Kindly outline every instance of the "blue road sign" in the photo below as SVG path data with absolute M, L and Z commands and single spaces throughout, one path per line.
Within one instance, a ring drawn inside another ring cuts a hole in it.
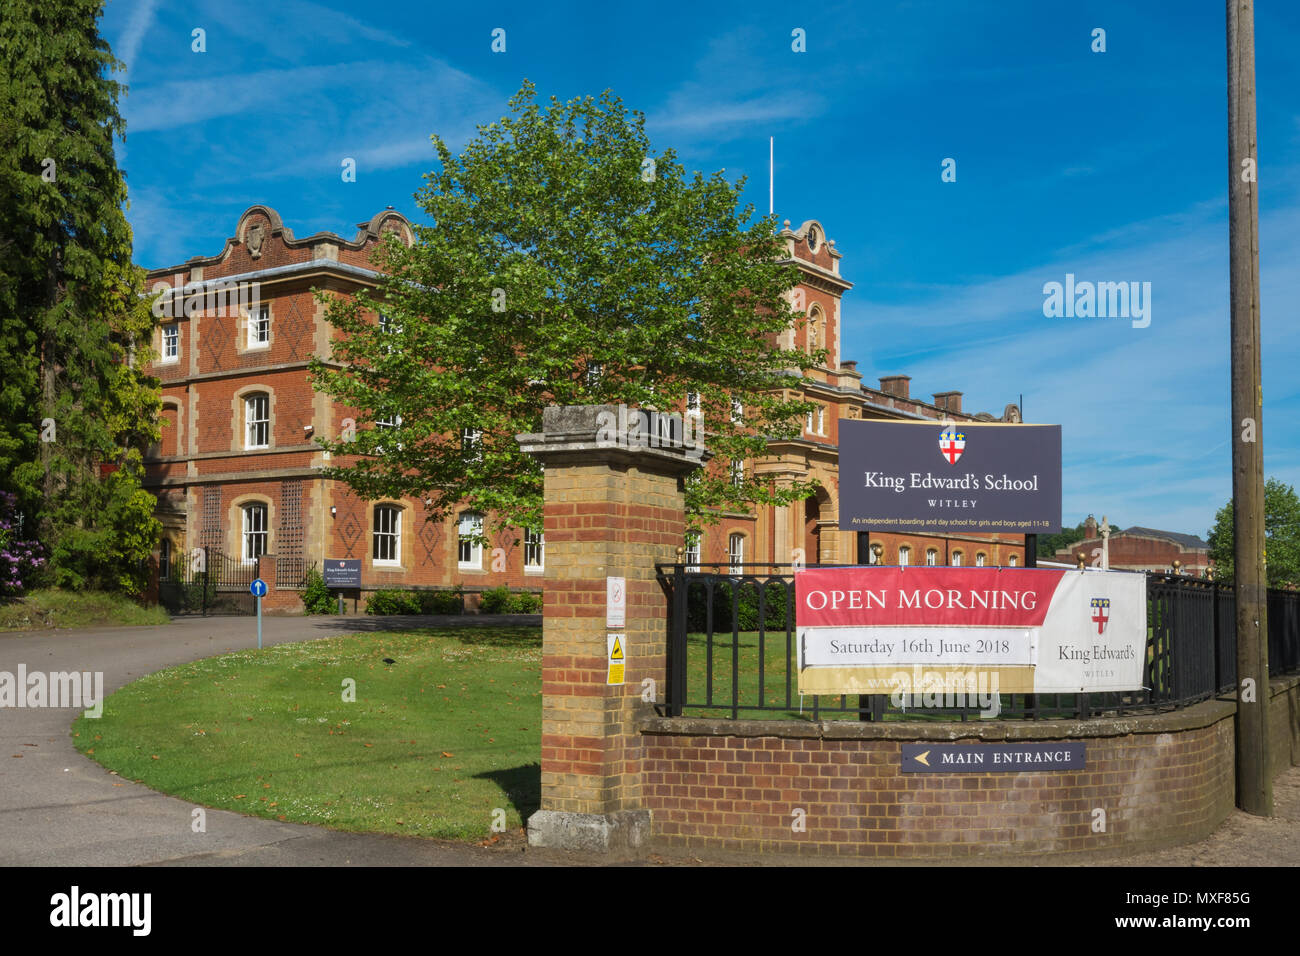
M 252 581 L 250 585 L 250 591 L 252 595 L 259 598 L 265 596 L 268 590 L 266 582 L 259 578 Z

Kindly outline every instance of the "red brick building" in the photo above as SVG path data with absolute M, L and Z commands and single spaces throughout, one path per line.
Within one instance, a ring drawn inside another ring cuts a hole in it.
M 1210 559 L 1208 543 L 1194 535 L 1134 526 L 1122 531 L 1113 531 L 1109 536 L 1109 565 L 1111 569 L 1168 572 L 1174 571 L 1176 561 L 1178 573 L 1204 577 L 1213 563 Z M 1058 551 L 1050 560 L 1075 564 L 1081 556 L 1087 564 L 1092 565 L 1100 553 L 1102 541 L 1095 518 L 1090 514 L 1085 523 L 1085 539 Z
M 539 588 L 545 560 L 543 540 L 520 528 L 494 534 L 486 548 L 470 543 L 461 532 L 489 525 L 484 516 L 465 512 L 428 522 L 422 499 L 362 501 L 343 484 L 320 476 L 329 459 L 312 437 L 339 434 L 344 420 L 361 416 L 310 387 L 307 367 L 312 356 L 327 357 L 332 330 L 312 288 L 348 294 L 379 282 L 370 257 L 382 234 L 393 229 L 410 241 L 411 224 L 390 208 L 361 224 L 351 241 L 327 231 L 298 240 L 273 209 L 257 204 L 244 212 L 221 252 L 149 273 L 150 288 L 164 284 L 176 291 L 157 331 L 155 373 L 163 381 L 163 438 L 147 458 L 146 486 L 157 494 L 164 531 L 158 558 L 164 576 L 189 549 L 209 546 L 250 564 L 261 554 L 276 555 L 280 588 L 298 581 L 306 567 L 330 559 L 361 559 L 363 592 L 384 587 L 464 587 L 470 594 L 490 587 Z M 1022 564 L 1021 536 L 872 534 L 870 539 L 836 528 L 838 422 L 845 418 L 1019 421 L 1019 409 L 1009 404 L 1000 417 L 963 412 L 960 391 L 937 392 L 929 403 L 909 395 L 909 376 L 884 377 L 877 388 L 864 386 L 855 362 L 840 358 L 841 296 L 853 286 L 839 275 L 840 254 L 817 221 L 780 233 L 803 278 L 789 298 L 809 322 L 782 335 L 786 347 L 828 349 L 828 364 L 813 371 L 807 395 L 821 404 L 798 440 L 771 444 L 769 455 L 751 464 L 756 473 L 778 483 L 815 477 L 824 486 L 814 499 L 748 516 L 729 514 L 686 547 L 691 561 L 866 563 L 869 544 L 880 545 L 882 563 Z

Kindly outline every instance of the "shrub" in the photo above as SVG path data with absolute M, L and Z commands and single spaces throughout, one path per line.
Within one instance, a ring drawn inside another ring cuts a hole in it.
M 324 582 L 321 572 L 313 566 L 307 570 L 305 588 L 299 594 L 307 614 L 330 614 L 336 609 L 336 601 Z
M 34 541 L 20 540 L 17 520 L 16 495 L 0 491 L 0 597 L 18 596 L 30 582 L 30 575 L 45 563 L 40 544 Z
M 366 613 L 374 615 L 421 614 L 421 609 L 417 592 L 388 589 L 382 589 L 373 593 L 367 602 Z
M 410 615 L 461 614 L 465 611 L 463 589 L 458 586 L 450 591 L 408 591 L 385 589 L 376 591 L 367 602 L 366 613 L 377 615 L 404 614 Z
M 760 629 L 759 610 L 759 585 L 755 582 L 738 583 L 722 579 L 713 587 L 713 628 L 715 632 L 733 630 L 733 603 L 738 631 L 755 631 Z M 765 613 L 762 625 L 765 630 L 782 630 L 786 629 L 789 610 L 788 604 L 793 598 L 793 588 L 788 595 L 784 583 L 773 580 L 763 585 L 765 592 Z M 690 582 L 688 576 L 687 629 L 691 632 L 705 632 L 708 626 L 708 607 L 707 590 L 703 582 Z M 739 593 L 733 599 L 733 589 L 739 587 Z
M 539 613 L 543 607 L 541 595 L 526 592 L 512 594 L 508 587 L 503 586 L 483 591 L 480 596 L 479 612 L 487 614 L 516 614 Z

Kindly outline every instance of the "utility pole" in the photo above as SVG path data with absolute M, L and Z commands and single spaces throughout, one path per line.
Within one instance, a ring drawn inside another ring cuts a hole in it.
M 1253 0 L 1226 0 L 1227 28 L 1231 335 L 1232 452 L 1237 671 L 1236 753 L 1237 757 L 1237 806 L 1250 813 L 1267 817 L 1274 813 L 1268 747 L 1267 583 L 1265 558 L 1260 337 L 1258 217 Z

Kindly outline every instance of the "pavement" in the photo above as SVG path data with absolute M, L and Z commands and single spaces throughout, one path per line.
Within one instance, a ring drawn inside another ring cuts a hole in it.
M 191 830 L 192 805 L 120 778 L 75 751 L 69 731 L 77 708 L 0 708 L 0 866 L 317 866 L 434 865 L 462 866 L 539 865 L 809 865 L 810 859 L 760 855 L 657 853 L 640 860 L 620 860 L 592 855 L 526 848 L 522 833 L 507 834 L 491 847 L 422 839 L 336 831 L 314 826 L 276 822 L 213 809 L 206 810 L 206 833 Z M 252 617 L 180 618 L 164 626 L 0 633 L 0 672 L 15 673 L 21 663 L 30 672 L 103 671 L 105 695 L 150 672 L 181 663 L 256 646 L 256 626 Z M 1300 865 L 1300 770 L 1298 766 L 1275 778 L 1278 815 L 1265 821 L 1236 811 L 1214 835 L 1200 843 L 1164 851 L 1095 861 L 1108 866 Z M 269 645 L 371 631 L 419 627 L 467 627 L 540 622 L 540 615 L 467 617 L 263 617 L 263 643 Z M 1092 866 L 1092 860 L 1034 860 Z M 1024 859 L 977 863 L 1033 865 Z

